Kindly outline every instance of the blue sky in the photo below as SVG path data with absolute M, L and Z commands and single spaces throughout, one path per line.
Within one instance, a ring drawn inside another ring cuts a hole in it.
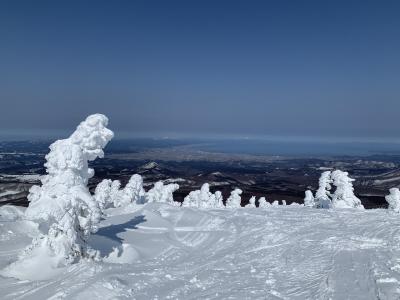
M 400 104 L 400 1 L 1 1 L 0 6 L 0 132 L 15 132 L 69 130 L 88 114 L 100 112 L 109 116 L 112 128 L 117 132 L 145 136 L 176 134 L 191 136 L 219 135 L 224 136 L 257 135 L 389 138 L 398 136 Z

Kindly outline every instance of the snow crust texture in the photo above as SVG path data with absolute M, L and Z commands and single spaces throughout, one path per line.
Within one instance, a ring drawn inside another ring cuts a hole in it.
M 0 288 L 3 299 L 221 299 L 350 299 L 355 300 L 400 299 L 400 237 L 398 231 L 400 220 L 397 214 L 391 214 L 386 210 L 360 210 L 356 209 L 336 210 L 322 210 L 296 206 L 272 206 L 265 209 L 254 208 L 201 210 L 158 203 L 149 203 L 133 213 L 122 213 L 113 208 L 106 210 L 108 217 L 99 223 L 99 230 L 89 237 L 88 244 L 107 259 L 97 262 L 83 260 L 76 264 L 67 266 L 59 273 L 44 281 L 20 281 L 16 279 L 0 277 Z M 33 224 L 28 221 L 5 222 L 0 209 L 0 234 L 2 245 L 0 252 L 0 268 L 12 260 L 37 232 Z

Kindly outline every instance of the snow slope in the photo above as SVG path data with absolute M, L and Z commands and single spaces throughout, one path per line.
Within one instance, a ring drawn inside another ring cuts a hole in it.
M 105 219 L 101 221 L 99 231 L 90 237 L 90 245 L 101 252 L 102 262 L 82 261 L 67 267 L 46 281 L 20 281 L 12 278 L 0 277 L 1 299 L 236 299 L 400 299 L 400 219 L 398 214 L 392 214 L 384 210 L 331 209 L 331 210 L 284 206 L 270 207 L 266 209 L 250 208 L 207 210 L 171 206 L 163 203 L 150 203 L 137 210 L 126 208 L 107 209 Z M 6 206 L 0 209 L 0 270 L 7 266 L 38 232 L 35 223 L 22 220 L 18 209 Z M 37 278 L 42 273 L 38 269 Z

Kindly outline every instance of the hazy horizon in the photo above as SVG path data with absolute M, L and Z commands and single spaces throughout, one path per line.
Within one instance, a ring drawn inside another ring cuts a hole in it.
M 137 139 L 162 140 L 170 139 L 173 140 L 213 140 L 244 141 L 248 140 L 252 141 L 299 142 L 343 143 L 347 143 L 351 142 L 358 143 L 375 143 L 400 144 L 400 136 L 385 137 L 373 136 L 369 137 L 365 136 L 358 136 L 310 135 L 285 135 L 251 134 L 229 134 L 217 133 L 213 134 L 205 133 L 164 132 L 132 132 L 115 130 L 111 128 L 114 133 L 114 140 L 133 140 Z M 73 132 L 78 124 L 68 129 L 12 129 L 8 130 L 0 129 L 0 141 L 4 141 L 49 140 L 66 138 Z

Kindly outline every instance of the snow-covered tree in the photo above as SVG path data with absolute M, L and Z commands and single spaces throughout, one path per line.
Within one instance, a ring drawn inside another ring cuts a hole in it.
M 241 206 L 241 198 L 242 190 L 237 188 L 232 191 L 231 192 L 230 196 L 226 201 L 226 207 L 229 208 L 240 208 Z
M 271 205 L 274 206 L 279 206 L 279 202 L 280 201 L 276 200 L 274 201 L 273 201 Z
M 126 187 L 125 188 L 126 191 L 130 191 L 128 192 L 133 195 L 131 200 L 137 204 L 144 204 L 146 200 L 145 199 L 145 191 L 143 187 L 143 180 L 142 176 L 138 174 L 134 174 L 130 179 Z
M 132 203 L 135 204 L 145 204 L 145 191 L 143 187 L 143 180 L 141 175 L 134 174 L 124 188 L 120 190 L 121 184 L 119 180 L 115 180 L 105 179 L 97 185 L 94 196 L 96 200 L 99 204 L 102 210 L 106 208 L 111 206 L 118 207 L 124 206 Z
M 138 174 L 133 174 L 129 181 L 123 189 L 114 192 L 113 197 L 114 206 L 117 207 L 125 206 L 132 203 L 137 204 L 143 204 L 145 201 L 145 192 L 143 188 L 143 181 L 142 176 Z M 116 183 L 115 188 L 121 184 Z
M 200 191 L 199 207 L 208 208 L 213 208 L 215 204 L 215 195 L 210 192 L 209 185 L 208 183 L 204 183 L 201 188 Z
M 335 184 L 336 189 L 332 197 L 332 207 L 337 208 L 355 208 L 364 209 L 363 205 L 362 205 L 360 200 L 354 194 L 354 190 L 352 182 L 355 180 L 350 178 L 347 172 L 336 170 L 332 172 L 331 176 L 334 186 Z
M 46 161 L 45 165 L 47 174 L 41 178 L 42 185 L 32 187 L 28 196 L 29 205 L 25 212 L 26 218 L 44 225 L 39 227 L 44 234 L 32 242 L 34 247 L 43 246 L 47 247 L 49 254 L 60 258 L 60 264 L 70 263 L 87 254 L 85 240 L 89 234 L 97 230 L 96 226 L 100 219 L 101 211 L 98 203 L 91 195 L 87 187 L 88 181 L 94 174 L 94 170 L 88 167 L 88 162 L 104 156 L 103 149 L 113 136 L 113 132 L 107 128 L 108 120 L 104 115 L 96 114 L 90 116 L 78 126 L 74 133 L 67 139 L 59 140 L 50 145 L 50 151 L 46 156 Z
M 308 190 L 306 192 L 305 190 L 304 206 L 309 207 L 314 207 L 315 205 L 315 201 L 312 191 Z
M 400 213 L 400 190 L 397 188 L 392 188 L 389 190 L 390 194 L 386 196 L 385 197 L 385 198 L 388 203 L 389 204 L 388 209 L 398 213 Z
M 262 198 L 259 198 L 258 202 L 259 204 L 259 208 L 265 208 L 270 206 L 272 205 L 268 202 L 267 201 L 265 197 L 261 197 Z
M 249 203 L 244 207 L 249 208 L 255 208 L 256 206 L 256 198 L 257 197 L 253 196 L 249 199 Z
M 214 194 L 210 192 L 209 185 L 208 183 L 204 183 L 200 190 L 191 191 L 184 199 L 182 206 L 186 207 L 209 208 L 220 208 L 223 204 L 222 194 L 218 191 Z
M 212 195 L 212 194 L 209 190 L 209 183 L 205 183 L 201 186 L 200 190 L 191 191 L 184 199 L 182 206 L 187 207 L 198 207 L 196 208 L 204 207 L 208 205 L 209 199 Z
M 145 196 L 146 202 L 161 202 L 168 203 L 172 205 L 177 205 L 174 201 L 173 196 L 173 192 L 174 192 L 179 189 L 179 185 L 175 183 L 173 184 L 164 185 L 162 181 L 159 181 L 155 183 L 153 188 L 148 191 Z
M 120 201 L 119 200 L 120 190 L 121 186 L 121 182 L 118 180 L 113 180 L 111 184 L 110 195 L 110 200 L 112 203 L 114 207 L 118 207 Z
M 225 207 L 223 203 L 223 197 L 221 192 L 219 191 L 217 191 L 214 193 L 215 197 L 215 208 L 221 208 Z
M 94 193 L 94 197 L 96 201 L 99 205 L 101 210 L 102 211 L 110 206 L 111 206 L 112 202 L 111 195 L 111 190 L 112 180 L 108 179 L 104 179 L 97 185 Z
M 326 171 L 321 174 L 321 175 L 319 179 L 319 187 L 315 195 L 315 207 L 320 208 L 331 208 L 332 204 L 331 199 L 331 195 L 330 193 L 332 180 L 331 177 L 331 171 Z

